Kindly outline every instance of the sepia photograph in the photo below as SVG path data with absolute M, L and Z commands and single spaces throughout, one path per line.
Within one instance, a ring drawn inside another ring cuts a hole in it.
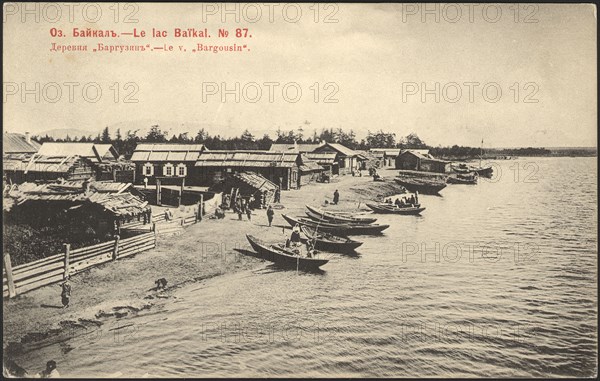
M 3 206 L 2 267 L 3 378 L 598 378 L 598 137 L 597 6 L 592 3 L 395 3 L 3 2 L 2 125 Z

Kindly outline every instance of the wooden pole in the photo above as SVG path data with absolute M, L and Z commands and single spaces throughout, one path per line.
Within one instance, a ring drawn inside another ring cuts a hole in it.
M 70 244 L 66 243 L 67 244 L 64 244 L 65 249 L 64 266 L 64 270 L 63 279 L 66 280 L 69 276 L 70 255 Z
M 161 205 L 161 193 L 160 195 L 161 189 L 161 183 L 160 179 L 156 178 L 156 189 L 157 205 Z
M 4 267 L 6 274 L 8 286 L 9 298 L 12 298 L 16 296 L 16 290 L 13 277 L 10 256 L 7 252 L 3 255 L 4 263 Z
M 202 193 L 200 196 L 200 201 L 198 211 L 198 220 L 202 222 L 203 216 L 204 209 L 203 211 L 204 197 Z
M 117 260 L 118 258 L 118 252 L 120 237 L 119 235 L 116 235 L 114 245 L 112 258 L 113 260 Z

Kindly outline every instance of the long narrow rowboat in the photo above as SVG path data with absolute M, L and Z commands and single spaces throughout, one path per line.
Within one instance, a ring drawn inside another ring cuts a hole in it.
M 295 218 L 282 214 L 282 216 L 291 226 L 295 226 L 297 224 L 310 227 L 319 231 L 330 233 L 343 236 L 350 235 L 372 235 L 381 234 L 381 232 L 389 227 L 389 225 L 379 224 L 371 224 L 367 225 L 363 224 L 340 224 L 325 222 L 319 222 L 304 218 Z
M 356 241 L 348 238 L 317 231 L 315 229 L 308 226 L 301 226 L 302 232 L 306 235 L 307 239 L 313 241 L 315 249 L 325 251 L 345 253 L 346 252 L 351 252 L 363 244 L 362 242 Z
M 309 217 L 317 221 L 321 221 L 321 220 L 334 223 L 345 223 L 368 224 L 372 224 L 378 220 L 375 218 L 369 217 L 353 216 L 351 215 L 347 216 L 334 214 L 327 211 L 320 210 L 310 206 L 306 205 L 307 210 L 306 213 Z
M 367 203 L 366 205 L 370 208 L 376 213 L 389 214 L 412 215 L 417 215 L 421 213 L 426 207 L 398 207 L 394 205 L 386 204 L 371 204 Z
M 476 175 L 460 174 L 458 174 L 454 176 L 452 175 L 448 177 L 447 182 L 451 184 L 461 184 L 476 185 L 478 181 Z
M 492 177 L 493 173 L 493 168 L 490 166 L 486 167 L 479 167 L 473 168 L 473 171 L 477 173 L 479 176 L 488 177 Z
M 282 267 L 307 271 L 313 271 L 319 269 L 319 267 L 326 264 L 329 260 L 324 259 L 301 257 L 296 255 L 290 251 L 264 242 L 250 235 L 246 235 L 249 242 L 252 247 L 259 255 L 263 259 L 273 262 L 277 265 Z
M 428 194 L 436 194 L 440 191 L 446 187 L 446 183 L 441 181 L 418 179 L 420 178 L 410 178 L 404 177 L 402 178 L 394 178 L 395 182 L 403 186 L 408 190 L 412 192 L 418 191 L 419 193 Z

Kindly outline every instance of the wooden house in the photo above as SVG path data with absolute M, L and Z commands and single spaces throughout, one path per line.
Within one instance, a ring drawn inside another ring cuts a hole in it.
M 133 182 L 134 178 L 134 167 L 130 162 L 120 159 L 117 150 L 110 144 L 104 144 L 81 142 L 45 142 L 40 148 L 36 156 L 58 158 L 66 159 L 75 156 L 77 156 L 87 160 L 93 168 L 95 181 L 120 181 Z M 39 160 L 36 157 L 35 161 Z
M 144 178 L 148 178 L 148 184 L 156 184 L 156 177 L 163 178 L 167 178 L 180 179 L 188 185 L 201 185 L 198 181 L 198 176 L 195 175 L 196 170 L 195 168 L 196 162 L 201 154 L 207 148 L 202 144 L 143 143 L 138 144 L 130 160 L 135 164 L 136 178 L 136 183 L 140 184 L 144 184 Z
M 402 149 L 396 148 L 373 148 L 368 151 L 371 153 L 381 162 L 380 167 L 394 167 L 396 158 L 400 155 Z
M 396 169 L 440 173 L 445 173 L 450 171 L 450 162 L 433 158 L 428 152 L 426 153 L 422 151 L 420 152 L 416 150 L 405 150 L 396 158 L 395 167 Z
M 233 174 L 237 172 L 253 172 L 259 174 L 275 184 L 281 187 L 282 190 L 297 189 L 301 183 L 300 176 L 301 176 L 300 167 L 303 163 L 301 154 L 297 152 L 282 152 L 253 150 L 243 151 L 217 150 L 203 152 L 199 157 L 195 165 L 197 170 L 195 174 L 197 182 L 201 185 L 208 186 L 218 183 L 225 179 L 227 175 Z
M 306 157 L 311 160 L 315 162 L 323 168 L 323 172 L 330 178 L 335 175 L 339 175 L 339 163 L 336 161 L 337 157 L 337 152 L 312 152 L 310 153 L 306 153 Z
M 36 154 L 30 158 L 17 159 L 19 158 L 3 159 L 3 168 L 5 181 L 10 184 L 20 184 L 25 182 L 44 181 L 51 181 L 59 179 L 70 180 L 87 180 L 91 178 L 95 178 L 95 170 L 92 162 L 88 159 L 78 156 L 60 157 L 48 156 L 41 156 Z
M 329 152 L 336 153 L 336 162 L 338 163 L 339 169 L 340 174 L 345 173 L 349 173 L 356 170 L 360 167 L 360 162 L 366 160 L 366 158 L 362 157 L 355 151 L 341 144 L 337 143 L 326 143 L 311 151 L 314 153 L 322 153 Z
M 23 252 L 11 254 L 27 255 L 32 250 L 38 250 L 48 255 L 62 250 L 62 243 L 68 243 L 83 246 L 112 239 L 115 234 L 121 234 L 121 239 L 136 232 L 120 230 L 130 222 L 139 221 L 147 224 L 151 223 L 151 210 L 144 198 L 130 183 L 98 182 L 92 181 L 70 181 L 62 180 L 40 184 L 32 183 L 14 184 L 3 192 L 3 206 L 6 225 L 11 233 L 4 237 L 13 242 L 10 246 Z M 23 240 L 24 237 L 29 237 L 28 242 L 17 244 L 14 240 Z M 29 233 L 32 228 L 37 232 L 33 236 Z

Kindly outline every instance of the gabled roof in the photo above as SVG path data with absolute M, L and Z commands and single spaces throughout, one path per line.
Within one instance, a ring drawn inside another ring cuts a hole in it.
M 331 164 L 335 163 L 335 161 L 337 154 L 336 152 L 311 152 L 305 154 L 307 158 L 316 162 L 320 164 Z
M 25 134 L 11 133 L 3 133 L 3 154 L 20 153 L 36 153 L 40 149 L 41 145 L 37 142 L 31 139 L 29 143 L 27 142 L 27 138 Z
M 195 165 L 198 167 L 294 167 L 300 156 L 300 153 L 294 152 L 288 152 L 262 151 L 255 150 L 241 151 L 216 150 L 203 152 L 199 157 Z
M 402 153 L 409 151 L 415 152 L 420 154 L 420 155 L 432 158 L 429 153 L 429 149 L 404 149 L 406 150 L 402 150 L 401 154 Z
M 273 143 L 270 148 L 270 151 L 282 152 L 286 152 L 288 151 L 305 153 L 312 152 L 317 148 L 325 144 L 323 143 L 310 144 L 306 143 L 296 144 L 277 143 Z
M 387 148 L 373 148 L 369 150 L 369 151 L 373 153 L 385 153 L 385 155 L 390 156 L 397 156 L 401 153 L 401 149 Z
M 195 162 L 203 151 L 207 151 L 206 147 L 202 144 L 182 144 L 160 143 L 151 144 L 144 143 L 142 144 L 138 144 L 130 160 L 136 162 L 174 161 L 180 161 Z
M 409 155 L 411 155 L 416 157 L 422 160 L 432 162 L 437 162 L 447 164 L 451 162 L 433 158 L 430 154 L 424 155 L 419 152 L 417 152 L 418 150 L 407 150 L 403 152 L 400 156 Z M 419 150 L 421 151 L 427 151 L 429 150 Z
M 86 158 L 95 163 L 101 162 L 104 159 L 118 159 L 118 153 L 111 144 L 104 144 L 80 142 L 45 142 L 40 148 L 38 152 L 39 155 L 49 157 L 63 157 L 78 156 Z
M 315 152 L 326 152 L 328 148 L 332 149 L 341 154 L 348 157 L 353 157 L 358 155 L 355 151 L 339 143 L 326 143 L 316 149 L 315 148 Z

